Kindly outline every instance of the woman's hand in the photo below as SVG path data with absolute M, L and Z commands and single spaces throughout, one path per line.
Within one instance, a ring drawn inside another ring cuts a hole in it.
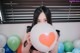
M 24 38 L 24 43 L 23 41 L 24 47 L 29 46 L 31 47 L 32 43 L 31 45 L 30 36 L 30 32 L 28 32 L 26 36 Z
M 30 39 L 30 32 L 28 33 L 27 34 L 24 38 L 22 48 L 22 53 L 30 53 L 30 49 L 32 45 Z
M 31 46 L 32 45 L 30 39 L 30 32 L 28 32 L 27 37 L 27 45 Z

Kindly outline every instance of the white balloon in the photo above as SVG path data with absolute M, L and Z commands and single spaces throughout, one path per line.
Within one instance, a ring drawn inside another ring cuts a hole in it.
M 6 42 L 7 38 L 3 35 L 0 34 L 0 48 L 4 47 L 6 44 Z
M 0 48 L 0 53 L 5 53 L 5 49 L 4 48 Z
M 31 36 L 30 37 L 32 45 L 38 50 L 42 52 L 47 52 L 53 49 L 55 45 L 57 40 L 57 36 L 58 36 L 56 31 L 54 27 L 51 25 L 47 23 L 38 23 L 40 24 L 36 24 L 32 29 L 31 32 Z M 51 33 L 54 33 L 55 35 L 51 35 Z M 43 36 L 43 38 L 40 37 Z M 55 36 L 55 38 L 53 37 Z M 43 35 L 44 34 L 46 35 Z M 51 36 L 51 37 L 50 38 L 50 36 Z M 40 40 L 40 38 L 41 38 L 41 39 Z M 48 38 L 49 38 L 49 39 L 48 40 Z M 50 43 L 50 41 L 51 41 L 51 42 Z
M 73 42 L 73 44 L 75 48 L 80 48 L 80 39 L 76 40 Z

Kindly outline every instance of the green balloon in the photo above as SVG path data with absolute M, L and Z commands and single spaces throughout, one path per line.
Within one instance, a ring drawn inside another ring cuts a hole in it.
M 72 52 L 72 51 L 74 47 L 73 48 L 73 43 L 70 41 L 65 41 L 64 44 L 64 51 L 67 52 Z
M 20 38 L 17 36 L 10 36 L 7 41 L 7 43 L 9 47 L 12 51 L 16 51 L 20 44 Z

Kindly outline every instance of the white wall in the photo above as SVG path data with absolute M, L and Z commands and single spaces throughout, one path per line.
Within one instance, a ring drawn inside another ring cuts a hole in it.
M 68 40 L 72 41 L 78 38 L 80 38 L 80 22 L 67 22 L 63 23 L 53 23 L 53 25 L 55 28 L 60 30 L 61 31 L 60 33 L 61 37 L 60 35 L 60 41 L 63 41 Z M 23 38 L 26 33 L 26 26 L 30 25 L 32 24 L 0 24 L 0 34 L 3 34 L 9 37 L 11 35 L 19 35 L 22 40 Z
M 66 23 L 56 23 L 52 24 L 57 28 L 55 29 L 59 29 L 60 31 L 60 36 L 61 34 L 60 39 L 60 41 L 64 41 L 67 40 L 72 41 L 76 39 L 80 38 L 80 22 L 75 22 L 77 23 L 71 22 L 73 23 L 68 22 Z

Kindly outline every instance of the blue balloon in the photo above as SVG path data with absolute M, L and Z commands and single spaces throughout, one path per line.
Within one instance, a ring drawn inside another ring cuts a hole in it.
M 73 53 L 80 53 L 80 48 L 74 48 L 72 52 Z
M 5 52 L 6 53 L 13 53 L 13 51 L 9 48 L 7 44 L 4 46 Z
M 64 44 L 61 42 L 59 42 L 58 47 L 58 53 L 63 53 L 64 51 Z

